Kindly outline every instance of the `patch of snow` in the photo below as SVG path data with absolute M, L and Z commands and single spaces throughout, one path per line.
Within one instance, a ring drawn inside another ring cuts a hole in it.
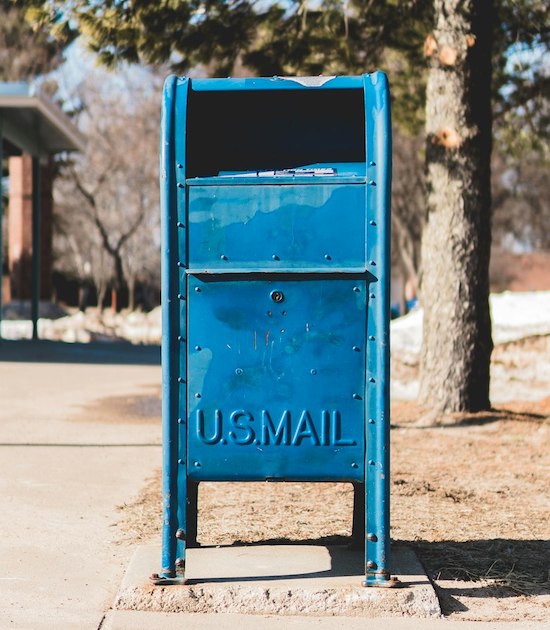
M 391 378 L 390 383 L 390 398 L 393 400 L 414 400 L 417 398 L 419 389 L 419 383 L 418 379 L 400 380 L 396 378 Z
M 499 294 L 491 294 L 490 301 L 493 340 L 496 345 L 518 340 L 535 335 L 550 335 L 550 291 L 540 291 L 538 292 L 506 292 Z M 392 321 L 390 325 L 391 333 L 391 344 L 392 352 L 399 353 L 399 359 L 406 363 L 418 358 L 421 349 L 423 313 L 422 307 L 418 307 L 408 314 Z
M 530 336 L 550 334 L 550 291 L 540 291 L 538 292 L 506 292 L 499 294 L 493 294 L 490 299 L 493 330 L 493 339 L 495 344 L 500 344 L 525 338 Z
M 87 343 L 93 341 L 102 341 L 111 342 L 119 340 L 128 341 L 135 344 L 161 344 L 161 326 L 160 307 L 149 313 L 136 312 L 115 314 L 108 310 L 100 314 L 96 309 L 89 309 L 85 312 L 79 312 L 54 319 L 48 319 L 42 316 L 38 321 L 38 333 L 40 339 L 63 341 L 70 343 Z M 1 322 L 2 337 L 9 340 L 28 339 L 32 338 L 32 323 L 27 319 L 8 319 Z
M 93 309 L 59 317 L 59 310 L 55 311 L 56 319 L 42 317 L 38 323 L 40 338 L 84 343 L 96 340 L 125 340 L 135 344 L 159 344 L 161 340 L 161 308 L 157 307 L 148 313 L 136 312 L 115 314 L 108 310 L 101 314 Z M 550 335 L 550 291 L 534 292 L 508 292 L 490 295 L 490 300 L 493 328 L 493 338 L 496 345 L 535 335 Z M 392 321 L 390 325 L 392 354 L 404 363 L 417 363 L 421 348 L 423 313 L 422 307 L 417 307 L 408 314 Z M 29 319 L 3 319 L 1 331 L 4 339 L 30 339 L 32 335 L 32 326 Z M 14 317 L 15 310 L 11 308 L 9 316 Z M 19 310 L 26 305 L 16 305 Z
M 420 353 L 422 338 L 423 314 L 423 309 L 418 306 L 408 314 L 391 321 L 390 326 L 390 337 L 391 351 L 400 354 L 399 359 L 406 363 L 416 358 Z

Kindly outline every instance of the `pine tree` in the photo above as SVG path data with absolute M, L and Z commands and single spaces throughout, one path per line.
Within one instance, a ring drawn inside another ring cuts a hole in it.
M 51 36 L 48 28 L 44 27 L 33 28 L 25 19 L 23 8 L 14 6 L 13 2 L 9 0 L 0 0 L 0 81 L 17 81 L 26 80 L 47 73 L 58 65 L 62 60 L 61 52 L 67 40 L 63 43 Z
M 521 75 L 509 67 L 510 52 L 524 46 L 528 52 L 539 46 L 547 53 L 550 40 L 547 3 L 539 0 L 494 0 L 470 0 L 322 0 L 310 7 L 306 0 L 282 4 L 216 0 L 202 1 L 174 0 L 165 3 L 76 0 L 68 6 L 57 0 L 26 0 L 30 18 L 66 37 L 73 24 L 107 66 L 123 61 L 155 63 L 169 62 L 178 73 L 202 64 L 211 76 L 225 76 L 239 70 L 266 75 L 360 73 L 375 69 L 380 64 L 391 69 L 396 121 L 411 130 L 423 121 L 422 106 L 426 101 L 427 220 L 423 246 L 422 297 L 426 310 L 422 356 L 421 400 L 437 410 L 462 411 L 489 408 L 489 369 L 492 346 L 488 300 L 488 267 L 491 238 L 490 162 L 493 110 L 502 142 L 507 136 L 501 132 L 511 121 L 524 130 L 526 111 L 532 128 L 528 135 L 536 145 L 548 139 L 548 71 L 544 66 Z

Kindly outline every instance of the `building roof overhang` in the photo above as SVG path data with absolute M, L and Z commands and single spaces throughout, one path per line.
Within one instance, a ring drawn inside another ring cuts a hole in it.
M 43 157 L 65 151 L 83 151 L 85 147 L 85 138 L 66 114 L 49 100 L 37 93 L 33 84 L 23 82 L 13 83 L 0 83 L 0 136 L 5 140 L 5 153 L 25 152 L 37 157 Z

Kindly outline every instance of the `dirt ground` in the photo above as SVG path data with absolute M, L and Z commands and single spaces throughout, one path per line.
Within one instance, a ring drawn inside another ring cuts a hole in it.
M 445 615 L 458 620 L 547 620 L 550 616 L 550 500 L 550 396 L 534 401 L 530 395 L 497 406 L 490 412 L 437 417 L 431 425 L 426 424 L 427 411 L 408 401 L 392 403 L 392 538 L 413 546 L 436 586 Z M 213 545 L 272 540 L 346 542 L 351 532 L 353 490 L 348 484 L 258 483 L 202 483 L 199 492 L 199 543 Z M 132 503 L 120 507 L 121 519 L 117 527 L 120 545 L 159 541 L 160 521 L 160 470 Z M 496 379 L 503 364 L 513 392 L 525 392 L 526 383 L 514 381 L 514 370 L 521 372 L 523 346 L 529 356 L 534 353 L 533 344 L 547 346 L 548 338 L 542 341 L 528 342 L 495 352 L 493 367 Z M 394 367 L 395 377 L 413 376 L 417 366 Z M 507 388 L 504 380 L 498 387 Z

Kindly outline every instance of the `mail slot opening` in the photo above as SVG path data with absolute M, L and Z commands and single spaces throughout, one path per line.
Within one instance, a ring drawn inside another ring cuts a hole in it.
M 351 88 L 344 90 L 329 89 L 309 90 L 298 89 L 245 91 L 189 91 L 187 137 L 188 149 L 187 174 L 189 178 L 215 176 L 223 172 L 264 171 L 281 171 L 322 164 L 326 169 L 337 163 L 351 163 L 362 166 L 364 176 L 365 149 L 364 90 Z

